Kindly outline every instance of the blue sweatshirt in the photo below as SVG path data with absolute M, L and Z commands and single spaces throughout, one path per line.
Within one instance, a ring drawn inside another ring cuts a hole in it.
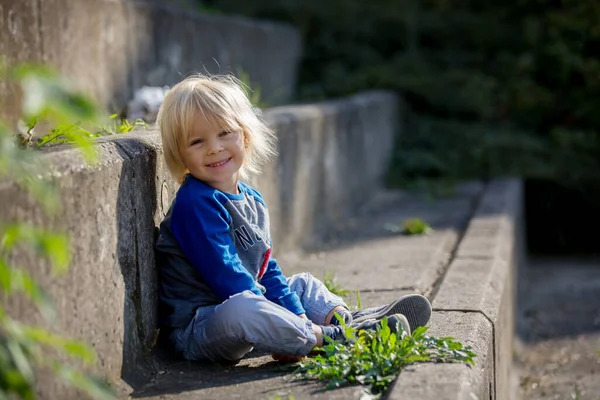
M 271 257 L 271 242 L 268 210 L 260 193 L 246 184 L 239 183 L 239 195 L 222 192 L 188 175 L 177 193 L 176 197 L 160 227 L 160 233 L 157 243 L 157 261 L 160 273 L 160 321 L 163 326 L 175 328 L 186 326 L 192 319 L 197 307 L 219 304 L 235 294 L 248 290 L 280 305 L 297 315 L 305 313 L 297 295 L 291 292 L 276 260 Z

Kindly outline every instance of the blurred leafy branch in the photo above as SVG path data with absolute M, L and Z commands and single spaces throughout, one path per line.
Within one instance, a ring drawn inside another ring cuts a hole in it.
M 93 157 L 89 139 L 107 135 L 111 135 L 131 132 L 137 127 L 147 127 L 146 123 L 141 118 L 132 122 L 115 114 L 108 117 L 101 116 L 97 108 L 89 99 L 77 92 L 68 88 L 57 78 L 52 70 L 44 66 L 21 65 L 13 68 L 9 75 L 20 83 L 22 90 L 25 95 L 23 99 L 23 114 L 18 127 L 18 140 L 23 147 L 29 147 L 34 146 L 41 147 L 48 144 L 73 143 L 79 147 L 89 160 Z M 45 126 L 50 126 L 49 132 L 34 139 L 34 131 L 40 122 L 46 122 Z
M 34 399 L 36 376 L 43 370 L 49 370 L 66 383 L 75 386 L 95 399 L 113 399 L 117 396 L 104 380 L 83 372 L 70 364 L 83 362 L 86 366 L 92 365 L 96 358 L 95 352 L 87 344 L 54 334 L 43 327 L 27 325 L 19 320 L 20 316 L 10 316 L 10 310 L 0 304 L 0 398 L 13 398 Z M 29 132 L 39 122 L 60 127 L 67 126 L 74 128 L 62 130 L 62 138 L 78 147 L 88 161 L 95 162 L 96 154 L 88 133 L 82 126 L 93 126 L 99 115 L 98 109 L 90 99 L 66 86 L 49 68 L 33 65 L 22 65 L 1 72 L 18 82 L 22 93 L 22 126 L 26 126 Z M 70 260 L 69 240 L 66 234 L 36 226 L 24 221 L 0 221 L 0 288 L 4 305 L 17 294 L 24 295 L 35 305 L 48 324 L 56 318 L 50 297 L 29 272 L 15 264 L 14 252 L 35 251 L 40 267 L 45 261 L 50 264 L 55 275 L 67 272 Z M 56 188 L 49 179 L 45 177 L 47 170 L 38 152 L 22 144 L 13 130 L 0 121 L 0 180 L 16 184 L 29 194 L 47 214 L 52 215 L 60 211 L 60 198 Z

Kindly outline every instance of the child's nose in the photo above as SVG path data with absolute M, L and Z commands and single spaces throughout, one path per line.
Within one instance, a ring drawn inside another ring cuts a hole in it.
M 223 147 L 221 142 L 217 140 L 214 140 L 209 142 L 209 150 L 210 154 L 215 154 L 221 151 L 222 151 Z

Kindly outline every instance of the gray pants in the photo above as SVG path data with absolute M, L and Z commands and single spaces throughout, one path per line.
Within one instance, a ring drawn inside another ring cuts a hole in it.
M 172 334 L 176 350 L 189 360 L 239 360 L 254 348 L 274 354 L 300 356 L 308 354 L 315 346 L 316 340 L 311 323 L 323 325 L 326 317 L 336 306 L 347 307 L 343 300 L 329 291 L 324 284 L 309 273 L 302 273 L 287 278 L 291 291 L 298 295 L 305 310 L 308 320 L 301 318 L 284 308 L 262 297 L 247 291 L 232 296 L 219 305 L 200 307 L 192 320 L 186 328 L 175 330 Z

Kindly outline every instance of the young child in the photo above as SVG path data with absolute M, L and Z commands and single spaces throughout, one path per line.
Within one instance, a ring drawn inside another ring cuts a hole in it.
M 254 348 L 271 353 L 277 359 L 294 360 L 323 345 L 325 335 L 337 340 L 345 341 L 343 330 L 334 314 L 338 314 L 348 324 L 358 329 L 376 329 L 379 319 L 386 317 L 392 330 L 404 329 L 408 334 L 416 327 L 427 323 L 431 313 L 430 304 L 424 296 L 408 295 L 382 307 L 351 312 L 341 298 L 331 293 L 319 280 L 307 273 L 285 277 L 273 256 L 267 206 L 259 191 L 240 181 L 251 173 L 259 173 L 261 165 L 275 153 L 275 136 L 255 113 L 243 89 L 235 78 L 227 76 L 192 76 L 175 85 L 167 94 L 158 114 L 158 118 L 166 163 L 173 176 L 182 184 L 161 226 L 157 245 L 160 274 L 160 321 L 176 351 L 188 360 L 238 361 Z

